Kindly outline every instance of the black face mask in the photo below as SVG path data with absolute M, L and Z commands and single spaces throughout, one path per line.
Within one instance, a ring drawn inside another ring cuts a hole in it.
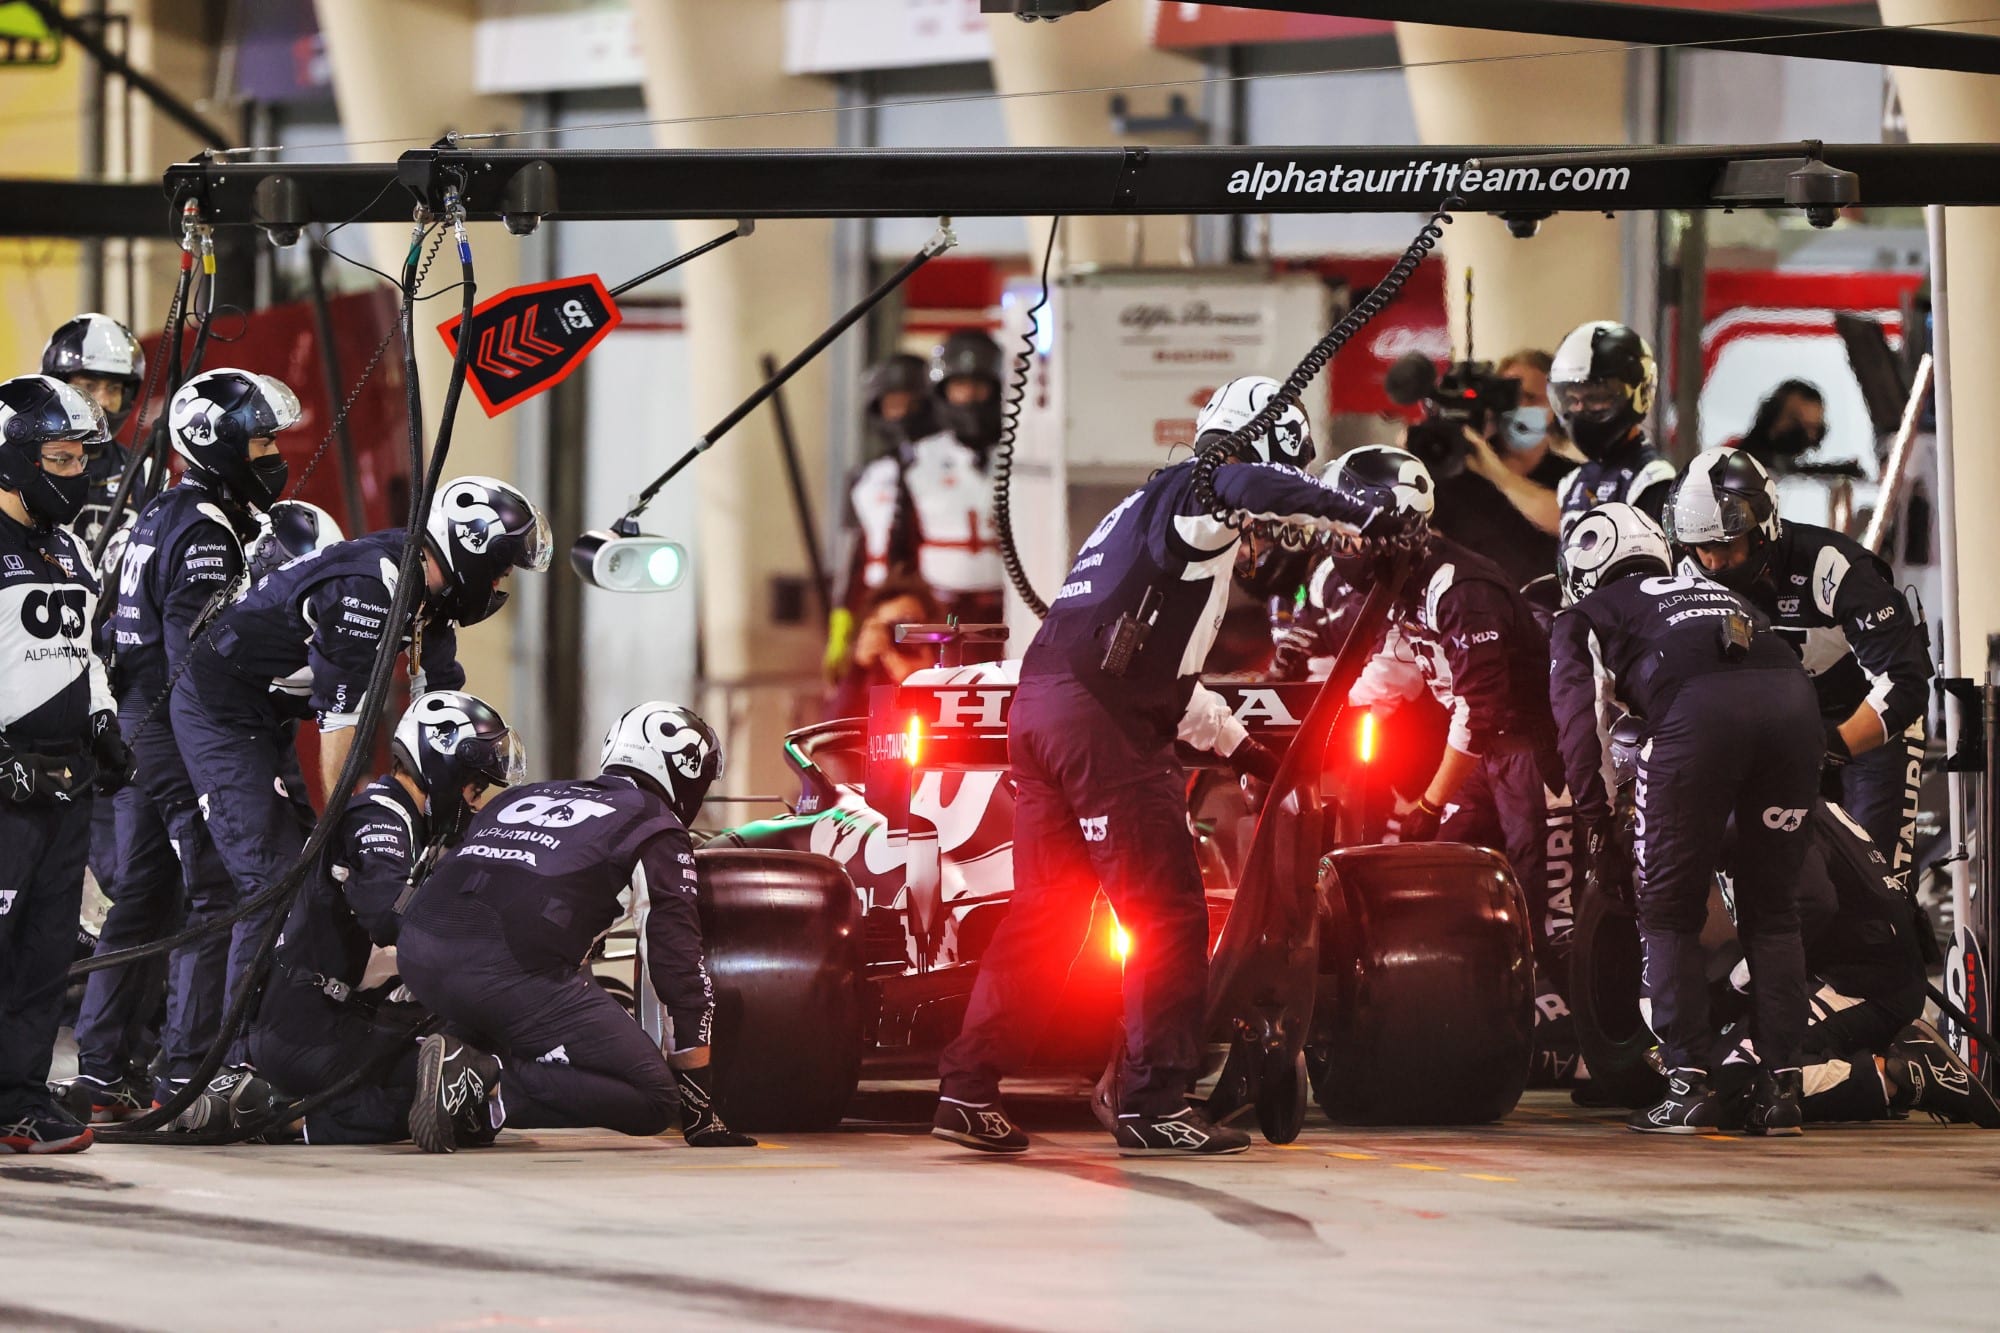
M 91 480 L 87 475 L 59 476 L 39 469 L 35 479 L 22 493 L 23 503 L 33 517 L 41 523 L 52 526 L 65 526 L 75 521 L 89 498 Z
M 937 429 L 937 420 L 928 401 L 921 401 L 899 420 L 892 422 L 871 412 L 868 419 L 869 429 L 888 453 L 899 453 L 907 446 L 934 433 Z
M 289 480 L 289 469 L 286 460 L 281 455 L 274 454 L 249 461 L 249 470 L 266 494 L 260 508 L 267 508 L 281 498 Z
M 510 593 L 494 586 L 449 589 L 438 597 L 440 608 L 451 621 L 461 627 L 477 624 L 496 615 L 509 599 Z
M 940 409 L 947 426 L 960 441 L 971 448 L 984 450 L 998 441 L 1001 435 L 1002 413 L 1000 400 L 996 396 L 983 401 L 965 404 L 944 403 Z
M 1817 445 L 1818 439 L 1804 427 L 1794 424 L 1774 432 L 1769 439 L 1769 451 L 1777 456 L 1792 457 L 1809 451 Z

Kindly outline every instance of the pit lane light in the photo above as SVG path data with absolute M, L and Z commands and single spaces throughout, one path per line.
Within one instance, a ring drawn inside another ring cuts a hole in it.
M 605 530 L 596 530 L 584 533 L 571 549 L 572 564 L 581 578 L 594 586 L 616 592 L 664 592 L 674 590 L 684 581 L 690 563 L 685 547 L 664 538 L 635 533 L 626 534 Z

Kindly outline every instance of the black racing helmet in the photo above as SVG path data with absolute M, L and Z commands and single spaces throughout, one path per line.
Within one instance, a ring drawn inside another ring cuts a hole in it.
M 872 366 L 864 378 L 862 385 L 865 415 L 872 430 L 893 448 L 927 436 L 937 429 L 937 416 L 932 398 L 929 367 L 923 358 L 907 353 L 897 353 Z M 880 407 L 887 394 L 898 392 L 909 395 L 911 405 L 905 416 L 895 421 L 887 420 Z
M 985 449 L 999 440 L 1002 422 L 1001 404 L 1005 357 L 998 343 L 984 330 L 962 329 L 951 333 L 932 354 L 929 372 L 940 420 L 964 443 L 976 449 Z M 991 384 L 991 391 L 982 401 L 953 405 L 945 394 L 948 383 L 961 379 L 975 379 Z
M 1641 336 L 1626 325 L 1611 321 L 1594 321 L 1578 327 L 1564 339 L 1553 359 L 1548 388 L 1551 409 L 1567 434 L 1587 458 L 1603 457 L 1641 425 L 1652 407 L 1657 386 L 1657 368 L 1651 348 Z
M 1410 451 L 1391 446 L 1372 445 L 1355 448 L 1340 456 L 1323 477 L 1322 483 L 1362 505 L 1374 507 L 1393 517 L 1390 527 L 1417 543 L 1425 538 L 1435 506 L 1436 486 L 1426 465 Z M 1376 575 L 1381 557 L 1379 549 L 1351 547 L 1337 551 L 1331 558 L 1341 578 L 1354 588 L 1367 590 Z
M 476 624 L 497 613 L 509 596 L 498 584 L 514 568 L 545 572 L 551 559 L 552 540 L 545 516 L 519 489 L 492 477 L 468 476 L 445 482 L 434 497 L 426 529 L 427 546 L 443 567 L 447 586 L 440 598 L 447 617 L 460 626 Z
M 645 783 L 664 799 L 684 826 L 692 824 L 712 784 L 724 773 L 724 757 L 720 739 L 711 726 L 690 708 L 667 701 L 649 701 L 627 711 L 608 729 L 601 757 L 601 770 L 623 769 Z
M 1229 381 L 1215 390 L 1196 418 L 1197 451 L 1234 432 L 1250 422 L 1282 391 L 1277 381 L 1264 376 L 1245 376 Z M 1288 404 L 1261 436 L 1247 441 L 1239 453 L 1247 460 L 1280 464 L 1302 470 L 1312 464 L 1316 450 L 1307 413 L 1296 404 Z
M 525 775 L 524 749 L 499 712 L 475 695 L 461 691 L 431 691 L 413 701 L 397 725 L 391 744 L 392 756 L 427 795 L 432 836 L 452 843 L 462 831 L 470 815 L 463 790 L 466 786 L 503 788 L 518 784 Z
M 0 382 L 0 487 L 17 492 L 38 526 L 58 526 L 74 522 L 89 495 L 90 479 L 85 475 L 59 476 L 43 469 L 41 454 L 45 444 L 75 442 L 87 453 L 103 446 L 109 441 L 108 424 L 99 404 L 60 380 L 44 375 L 31 375 Z
M 1695 455 L 1675 485 L 1665 513 L 1667 535 L 1678 545 L 1689 548 L 1725 544 L 1747 535 L 1750 539 L 1750 558 L 1742 565 L 1710 575 L 1717 581 L 1739 589 L 1747 587 L 1761 575 L 1769 560 L 1770 546 L 1782 533 L 1776 485 L 1767 470 L 1749 451 L 1732 448 L 1712 448 Z
M 247 577 L 253 587 L 265 576 L 295 559 L 324 550 L 344 540 L 345 536 L 338 522 L 321 507 L 303 501 L 288 500 L 275 503 L 266 512 L 259 533 L 246 550 Z
M 1628 503 L 1610 503 L 1593 508 L 1578 517 L 1564 538 L 1557 560 L 1564 605 L 1573 604 L 1600 588 L 1633 573 L 1671 574 L 1673 556 L 1665 534 L 1652 518 Z
M 288 479 L 288 469 L 278 454 L 252 461 L 248 451 L 252 440 L 273 437 L 297 424 L 303 415 L 298 399 L 286 385 L 273 377 L 238 369 L 218 369 L 197 374 L 175 393 L 168 410 L 168 428 L 174 449 L 193 467 L 212 476 L 233 499 L 258 511 L 266 510 L 281 497 Z
M 134 411 L 143 385 L 146 363 L 142 347 L 133 332 L 121 322 L 100 313 L 83 313 L 66 322 L 51 335 L 42 352 L 41 373 L 69 384 L 76 375 L 87 375 L 120 382 L 124 387 L 124 398 L 117 412 L 107 411 L 108 430 L 114 435 L 121 430 Z

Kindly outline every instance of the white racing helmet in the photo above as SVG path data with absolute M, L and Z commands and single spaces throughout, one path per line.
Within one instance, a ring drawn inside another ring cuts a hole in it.
M 1626 503 L 1610 503 L 1590 509 L 1575 520 L 1564 539 L 1558 560 L 1565 605 L 1572 605 L 1604 585 L 1628 573 L 1651 571 L 1663 575 L 1672 572 L 1672 550 L 1660 526 L 1642 511 Z
M 1196 426 L 1197 448 L 1205 435 L 1233 433 L 1254 418 L 1280 392 L 1279 382 L 1261 375 L 1234 379 L 1216 390 L 1198 416 Z M 1278 463 L 1303 470 L 1313 461 L 1316 451 L 1307 414 L 1297 405 L 1287 405 L 1272 427 L 1248 444 L 1260 462 Z
M 722 775 L 724 767 L 722 748 L 716 732 L 690 708 L 664 701 L 648 701 L 628 711 L 615 722 L 607 734 L 601 760 L 601 769 L 623 768 L 645 780 L 665 798 L 684 826 L 693 820 L 714 781 Z

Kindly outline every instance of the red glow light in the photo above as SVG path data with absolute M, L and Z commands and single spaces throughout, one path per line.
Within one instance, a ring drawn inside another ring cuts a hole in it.
M 924 735 L 921 718 L 912 716 L 907 726 L 905 737 L 905 759 L 912 768 L 920 766 Z
M 1357 753 L 1360 764 L 1372 764 L 1375 758 L 1377 746 L 1377 720 L 1372 710 L 1361 713 L 1357 741 Z

